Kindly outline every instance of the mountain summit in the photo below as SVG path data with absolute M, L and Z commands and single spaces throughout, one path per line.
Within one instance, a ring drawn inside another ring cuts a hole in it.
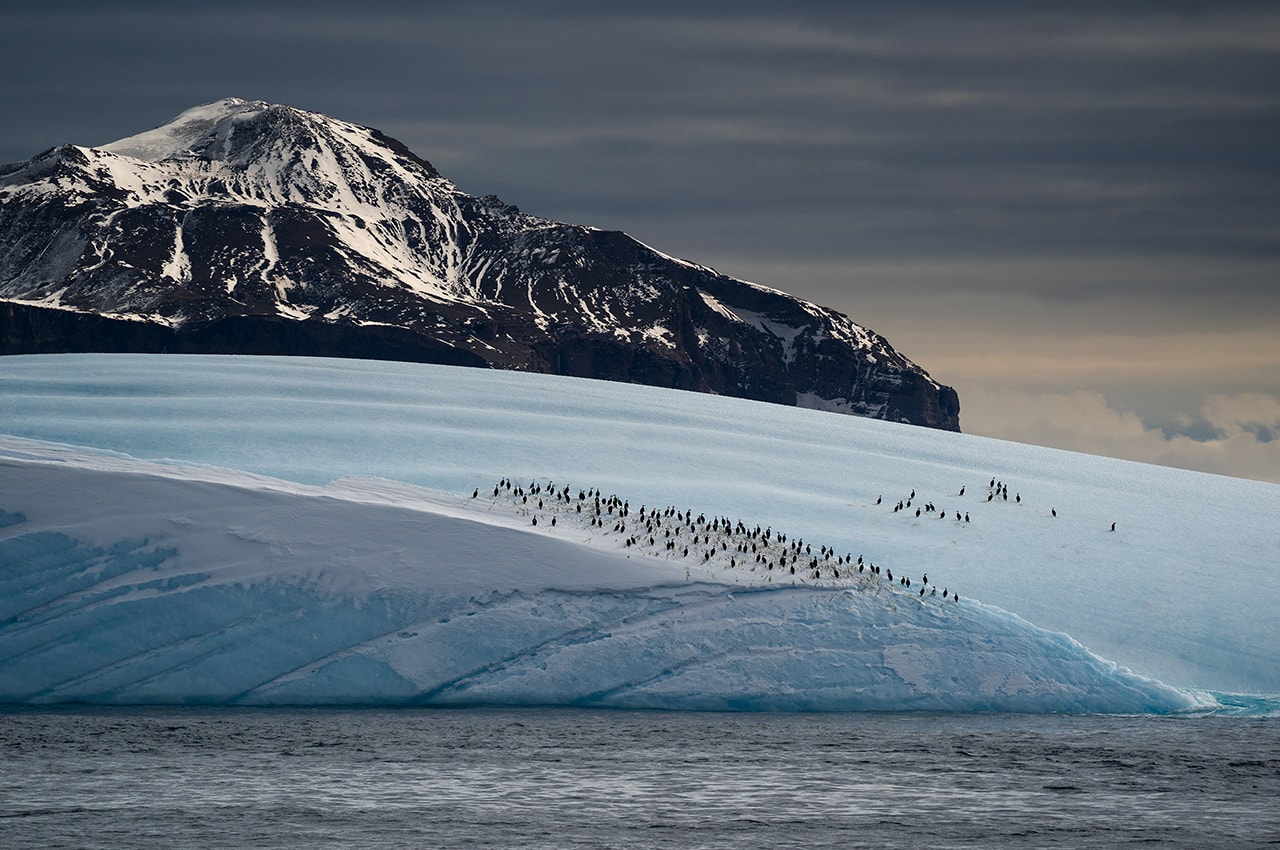
M 188 110 L 153 130 L 97 148 L 64 145 L 0 169 L 0 354 L 70 351 L 155 351 L 317 355 L 434 362 L 562 374 L 701 391 L 958 430 L 959 398 L 875 334 L 836 311 L 660 253 L 625 234 L 532 217 L 496 198 L 466 195 L 407 147 L 376 130 L 286 106 L 229 98 Z

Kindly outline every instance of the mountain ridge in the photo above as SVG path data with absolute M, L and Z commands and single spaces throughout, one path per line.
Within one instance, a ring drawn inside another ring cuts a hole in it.
M 456 363 L 607 379 L 701 391 L 959 430 L 959 398 L 871 331 L 831 309 L 664 254 L 623 233 L 537 218 L 494 197 L 465 194 L 406 146 L 376 130 L 286 106 L 229 98 L 189 109 L 161 127 L 96 148 L 62 145 L 0 171 L 0 353 L 36 353 L 66 350 L 298 353 Z M 67 313 L 101 316 L 94 323 L 68 317 Z

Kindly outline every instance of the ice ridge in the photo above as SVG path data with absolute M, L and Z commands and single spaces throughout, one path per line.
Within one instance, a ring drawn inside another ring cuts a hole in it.
M 0 470 L 25 512 L 8 511 L 0 543 L 0 701 L 23 703 L 278 705 L 555 705 L 743 711 L 943 710 L 948 711 L 1174 712 L 1197 706 L 1189 695 L 1101 660 L 1073 641 L 976 602 L 939 604 L 876 576 L 775 586 L 757 575 L 734 585 L 722 566 L 630 551 L 622 532 L 583 539 L 584 522 L 534 525 L 517 502 L 460 497 L 367 480 L 314 488 L 222 471 L 121 460 L 40 459 L 5 457 Z

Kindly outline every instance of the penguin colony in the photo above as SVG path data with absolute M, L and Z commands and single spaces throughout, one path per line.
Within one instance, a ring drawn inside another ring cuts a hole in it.
M 981 503 L 1002 502 L 1007 503 L 1011 501 L 1016 505 L 1021 506 L 1024 502 L 1021 492 L 1016 491 L 1012 500 L 1009 495 L 1009 486 L 994 476 L 990 479 L 986 496 Z M 914 518 L 925 518 L 930 514 L 936 514 L 939 519 L 947 520 L 951 514 L 945 508 L 940 508 L 931 501 L 926 502 L 914 508 Z M 906 498 L 898 500 L 892 509 L 892 513 L 911 512 L 917 496 L 914 487 Z M 966 524 L 971 523 L 970 512 L 954 511 L 954 521 Z M 961 485 L 953 498 L 964 498 L 966 491 L 966 486 Z M 1055 519 L 1059 516 L 1056 508 L 1050 507 L 1049 516 Z M 878 506 L 885 501 L 882 493 L 877 498 L 874 504 Z M 1110 531 L 1115 533 L 1118 524 L 1113 521 L 1110 525 Z
M 597 534 L 620 541 L 624 550 L 644 556 L 684 562 L 687 579 L 696 571 L 719 574 L 722 579 L 732 572 L 736 580 L 824 587 L 890 588 L 896 584 L 915 598 L 959 603 L 959 594 L 930 584 L 926 574 L 918 583 L 901 574 L 895 579 L 892 570 L 850 553 L 839 554 L 833 547 L 793 538 L 768 526 L 764 528 L 724 517 L 710 517 L 673 506 L 650 508 L 644 504 L 633 510 L 630 501 L 611 494 L 606 496 L 598 489 L 579 490 L 549 482 L 530 482 L 526 488 L 505 477 L 492 487 L 489 509 L 513 509 L 516 516 L 527 517 L 531 528 L 564 530 L 587 527 Z M 482 497 L 478 488 L 472 493 L 472 500 Z
M 1002 501 L 1009 502 L 1008 485 L 992 476 L 984 502 Z M 936 514 L 941 519 L 947 519 L 950 514 L 946 509 L 940 509 L 931 500 L 916 507 L 913 514 L 918 519 L 929 514 Z M 892 513 L 909 512 L 917 498 L 916 490 L 913 488 L 905 499 L 899 499 L 892 509 Z M 971 523 L 970 513 L 955 511 L 954 516 L 956 522 Z M 961 485 L 955 498 L 964 498 L 967 489 L 965 485 Z M 1015 492 L 1014 504 L 1021 504 L 1022 500 L 1021 493 Z M 875 504 L 880 505 L 883 501 L 883 494 L 877 498 Z

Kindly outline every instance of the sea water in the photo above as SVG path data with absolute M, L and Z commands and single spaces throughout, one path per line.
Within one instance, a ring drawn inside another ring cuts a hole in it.
M 882 847 L 1252 847 L 1280 843 L 1280 723 L 1275 718 L 930 714 L 734 714 L 546 709 L 393 710 L 146 708 L 0 708 L 0 846 L 7 848 L 479 847 L 583 848 Z

